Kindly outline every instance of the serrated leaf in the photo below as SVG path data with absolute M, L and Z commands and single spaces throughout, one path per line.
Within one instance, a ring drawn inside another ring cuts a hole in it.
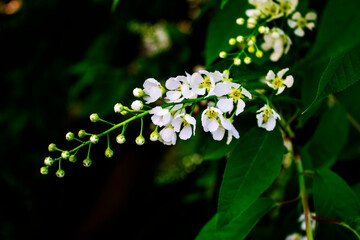
M 223 227 L 227 224 L 234 218 L 243 212 L 269 187 L 279 174 L 281 167 L 284 150 L 282 137 L 280 131 L 276 129 L 270 132 L 258 128 L 254 128 L 242 137 L 228 159 L 224 174 L 223 181 L 220 190 L 218 206 L 219 219 L 218 224 L 219 229 Z
M 313 192 L 314 200 L 314 205 L 317 216 L 337 221 L 344 221 L 348 218 L 351 218 L 356 216 L 360 216 L 360 200 L 347 183 L 339 176 L 335 173 L 328 169 L 321 169 L 323 170 L 318 170 L 314 176 Z
M 221 229 L 217 229 L 216 227 L 218 219 L 218 214 L 214 215 L 203 228 L 197 236 L 196 240 L 231 240 L 235 239 L 240 240 L 244 239 L 255 226 L 262 217 L 269 212 L 269 211 L 278 204 L 273 199 L 267 198 L 259 198 L 247 209 L 239 215 L 234 217 L 230 222 Z
M 337 104 L 332 107 L 326 110 L 322 116 L 313 136 L 307 143 L 303 149 L 308 152 L 312 164 L 314 169 L 318 169 L 332 166 L 347 142 L 349 125 L 348 122 L 345 109 L 339 104 Z

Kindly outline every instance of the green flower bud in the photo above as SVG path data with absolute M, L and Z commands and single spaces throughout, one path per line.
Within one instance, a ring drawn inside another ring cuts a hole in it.
M 48 166 L 44 166 L 40 168 L 40 173 L 44 175 L 48 174 Z
M 90 118 L 91 122 L 96 122 L 100 119 L 97 113 L 94 113 L 90 115 Z
M 125 143 L 126 140 L 124 135 L 123 134 L 119 134 L 116 138 L 117 143 L 121 144 Z
M 73 140 L 74 138 L 74 134 L 72 132 L 68 132 L 66 135 L 66 140 L 69 141 Z
M 44 161 L 44 164 L 48 166 L 51 166 L 54 162 L 54 160 L 50 157 L 46 157 Z
M 84 160 L 83 161 L 83 166 L 88 167 L 90 167 L 92 163 L 92 160 L 88 157 Z
M 116 104 L 115 104 L 114 108 L 114 112 L 119 113 L 121 113 L 123 111 L 124 107 L 122 104 L 118 103 Z
M 263 57 L 263 52 L 261 50 L 257 50 L 256 53 L 256 57 L 260 58 Z
M 90 138 L 91 143 L 96 144 L 99 142 L 99 137 L 96 135 L 92 135 Z
M 70 156 L 70 155 L 69 151 L 64 151 L 61 153 L 61 157 L 64 159 L 68 159 Z
M 113 150 L 108 147 L 105 152 L 105 156 L 108 158 L 111 158 L 112 157 L 114 153 Z
M 155 141 L 159 140 L 160 136 L 158 132 L 159 131 L 154 130 L 156 131 L 153 131 L 150 135 L 150 139 L 151 141 Z
M 245 57 L 244 60 L 245 64 L 250 64 L 251 62 L 251 58 L 249 57 Z
M 144 144 L 145 142 L 145 138 L 144 137 L 140 135 L 140 136 L 137 137 L 135 141 L 137 145 L 141 145 L 140 146 Z
M 85 137 L 87 134 L 85 130 L 81 130 L 78 132 L 78 136 L 81 138 Z
M 61 169 L 58 169 L 56 173 L 56 176 L 59 178 L 63 178 L 65 174 L 65 171 Z
M 77 160 L 76 154 L 75 156 L 74 154 L 70 156 L 69 159 L 70 162 L 75 163 Z
M 49 143 L 48 149 L 51 153 L 52 152 L 56 150 L 56 144 L 52 143 L 50 145 Z

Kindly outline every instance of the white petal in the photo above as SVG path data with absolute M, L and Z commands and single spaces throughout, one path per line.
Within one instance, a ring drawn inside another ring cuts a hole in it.
M 310 20 L 316 20 L 317 16 L 318 15 L 314 12 L 309 12 L 305 15 L 305 19 Z
M 268 131 L 272 131 L 275 127 L 276 125 L 276 121 L 275 117 L 270 116 L 268 120 L 264 125 L 266 130 Z
M 191 127 L 192 126 L 188 125 L 184 127 L 181 131 L 179 135 L 180 139 L 185 140 L 189 139 L 192 135 L 192 132 Z
M 171 124 L 173 127 L 175 132 L 179 132 L 181 127 L 182 122 L 182 118 L 181 116 L 179 117 L 174 118 L 174 119 L 171 123 Z
M 270 81 L 268 80 L 274 80 L 276 76 L 275 77 L 275 73 L 271 70 L 267 73 L 266 80 Z
M 245 107 L 245 102 L 241 99 L 239 99 L 237 104 L 236 115 L 236 116 L 243 112 Z
M 214 92 L 215 90 L 215 95 L 219 97 L 222 96 L 227 95 L 231 93 L 231 85 L 226 83 L 220 83 L 216 84 L 215 88 Z
M 281 70 L 277 73 L 277 76 L 282 79 L 285 74 L 289 69 L 290 68 L 286 68 Z
M 278 95 L 282 93 L 285 89 L 285 87 L 283 86 L 281 87 L 279 87 L 277 92 L 276 95 Z
M 184 117 L 186 121 L 190 124 L 194 126 L 196 126 L 196 119 L 188 114 L 186 115 L 184 116 L 186 117 Z
M 301 18 L 301 16 L 300 12 L 295 12 L 292 17 L 292 19 L 296 20 L 300 18 Z
M 259 127 L 263 127 L 263 113 L 261 112 L 256 115 L 257 121 Z
M 157 86 L 160 86 L 160 84 L 156 79 L 152 78 L 149 78 L 145 80 L 143 86 L 145 88 L 149 88 Z
M 220 118 L 222 126 L 227 130 L 231 130 L 233 127 L 233 126 L 230 121 L 230 120 L 225 118 L 221 116 Z
M 312 30 L 315 26 L 316 25 L 312 22 L 309 23 L 305 26 L 310 30 Z
M 170 78 L 166 81 L 165 86 L 166 88 L 170 90 L 174 90 L 178 88 L 180 85 L 179 79 L 178 81 L 177 79 L 172 77 L 173 78 Z
M 223 112 L 231 112 L 233 109 L 233 99 L 231 98 L 227 99 L 220 99 L 217 104 L 217 107 Z
M 250 99 L 252 99 L 252 95 L 249 91 L 242 87 L 241 88 L 241 92 L 242 94 Z
M 181 96 L 181 92 L 177 91 L 168 91 L 166 94 L 167 98 L 172 101 L 178 100 Z
M 297 22 L 293 20 L 289 19 L 288 20 L 288 24 L 291 28 L 295 28 L 296 25 L 297 27 Z
M 300 36 L 298 37 L 303 37 L 305 34 L 304 30 L 302 28 L 298 27 L 295 31 L 295 35 Z
M 210 132 L 212 132 L 216 131 L 219 127 L 220 126 L 219 122 L 215 119 L 211 119 L 208 121 L 207 128 L 208 128 Z
M 216 131 L 212 132 L 212 137 L 213 135 L 214 140 L 221 141 L 223 138 L 225 134 L 225 129 L 221 127 L 219 127 Z
M 286 78 L 283 82 L 283 84 L 287 86 L 288 88 L 292 87 L 293 83 L 294 83 L 294 79 L 292 75 L 287 76 Z
M 204 81 L 203 80 L 203 79 L 201 75 L 197 72 L 196 72 L 191 76 L 190 83 L 190 84 L 195 86 L 196 84 L 196 86 Z
M 282 52 L 273 52 L 270 56 L 270 60 L 274 62 L 277 62 L 280 58 L 282 56 Z

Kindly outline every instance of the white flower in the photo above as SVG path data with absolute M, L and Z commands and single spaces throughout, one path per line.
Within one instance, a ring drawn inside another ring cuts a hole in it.
M 188 114 L 186 114 L 182 113 L 177 115 L 172 122 L 172 126 L 173 126 L 175 132 L 179 132 L 179 135 L 180 139 L 185 140 L 189 139 L 192 135 L 192 134 L 195 135 L 196 123 L 196 119 Z M 183 126 L 183 127 L 180 131 L 181 126 Z M 191 126 L 192 124 L 192 128 Z
M 171 125 L 168 126 L 162 129 L 159 133 L 160 136 L 159 141 L 165 144 L 166 145 L 175 145 L 176 143 L 177 137 L 176 133 L 174 129 Z
M 315 23 L 312 21 L 315 21 L 317 17 L 316 13 L 314 12 L 308 12 L 303 18 L 300 13 L 301 12 L 295 12 L 292 17 L 292 19 L 288 19 L 288 25 L 292 28 L 296 28 L 295 31 L 295 35 L 302 37 L 305 35 L 305 32 L 303 28 L 307 27 L 310 31 L 311 30 L 315 27 Z
M 306 231 L 306 226 L 304 213 L 302 214 L 301 214 L 298 220 L 298 222 L 302 223 L 301 224 L 301 229 L 305 231 Z M 312 231 L 315 229 L 316 225 L 316 220 L 312 219 L 309 215 L 310 219 L 309 218 L 310 222 L 310 226 Z M 310 215 L 316 216 L 316 214 L 314 213 L 310 213 Z
M 277 113 L 266 104 L 263 107 L 257 111 L 258 113 L 256 116 L 258 124 L 258 126 L 264 128 L 268 131 L 272 131 L 275 128 L 276 124 L 276 119 L 281 119 L 279 114 Z
M 296 8 L 298 4 L 298 0 L 278 0 L 278 1 L 280 4 L 280 11 L 286 15 L 286 16 L 292 13 Z
M 169 125 L 172 119 L 171 113 L 170 113 L 169 109 L 163 109 L 162 107 L 158 106 L 154 108 L 148 113 L 153 114 L 153 115 L 151 118 L 152 121 L 155 125 L 160 126 L 160 127 Z
M 143 107 L 143 103 L 141 101 L 137 100 L 135 101 L 133 101 L 131 105 L 131 108 L 134 110 L 138 111 L 142 109 Z
M 230 97 L 228 98 L 222 98 L 218 101 L 217 106 L 221 111 L 226 112 L 230 112 L 233 110 L 234 104 L 235 102 L 236 106 L 236 113 L 234 114 L 238 115 L 242 112 L 243 112 L 245 105 L 245 103 L 243 99 L 246 97 L 250 99 L 252 98 L 252 96 L 250 92 L 249 92 L 239 84 L 226 81 L 227 82 L 219 83 L 217 84 L 214 91 L 216 96 L 220 97 L 225 96 Z
M 178 76 L 175 78 L 170 78 L 167 80 L 165 85 L 167 89 L 171 90 L 167 92 L 166 95 L 170 102 L 179 102 L 183 100 L 184 98 L 189 99 L 193 99 L 197 97 L 197 93 L 191 90 L 190 91 L 190 86 L 189 82 L 191 77 L 192 76 L 187 74 L 187 76 Z
M 208 96 L 212 95 L 215 87 L 215 79 L 221 75 L 221 73 L 217 74 L 212 74 L 207 71 L 203 70 L 198 71 L 200 72 L 196 72 L 191 75 L 190 81 L 190 85 L 193 91 L 198 95 L 205 95 L 206 91 L 208 94 Z
M 307 237 L 305 236 L 303 236 L 298 233 L 294 233 L 292 234 L 287 236 L 285 240 L 307 240 Z
M 289 88 L 290 87 L 293 85 L 294 79 L 292 75 L 287 76 L 284 80 L 283 78 L 284 74 L 289 70 L 289 68 L 285 68 L 278 72 L 276 76 L 272 70 L 271 69 L 268 73 L 266 77 L 266 82 L 268 85 L 270 87 L 276 90 L 277 90 L 276 96 L 277 95 L 283 92 L 285 88 L 285 86 Z
M 288 52 L 292 43 L 291 39 L 284 32 L 284 31 L 278 28 L 274 27 L 269 32 L 269 33 L 264 34 L 264 42 L 261 46 L 261 47 L 264 51 L 268 51 L 271 49 L 275 50 L 274 51 L 270 56 L 270 60 L 274 62 L 278 61 L 283 54 Z
M 274 19 L 282 16 L 282 13 L 280 12 L 280 8 L 279 4 L 276 3 L 271 0 L 249 0 L 249 3 L 255 6 L 257 8 L 253 9 L 246 10 L 246 14 L 249 18 L 257 20 L 259 18 L 268 18 L 267 21 L 270 21 Z M 254 27 L 249 27 L 252 28 Z
M 231 140 L 232 142 L 232 137 L 235 137 L 236 139 L 240 138 L 240 136 L 238 132 L 232 124 L 230 123 L 232 127 L 230 128 L 232 129 L 228 130 L 228 136 L 226 144 L 230 144 Z
M 154 102 L 160 98 L 162 96 L 163 92 L 163 88 L 159 82 L 153 78 L 150 78 L 146 79 L 143 85 L 145 96 L 143 97 L 147 104 L 150 103 Z

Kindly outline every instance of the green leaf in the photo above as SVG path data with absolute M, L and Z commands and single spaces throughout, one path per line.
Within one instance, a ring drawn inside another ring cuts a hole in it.
M 305 150 L 309 153 L 313 167 L 316 169 L 332 166 L 337 159 L 341 151 L 344 147 L 347 141 L 349 125 L 348 122 L 345 109 L 339 104 L 335 104 L 334 106 L 326 110 L 322 116 L 315 132 L 311 139 L 309 140 L 305 146 Z
M 221 3 L 221 7 L 219 8 L 223 9 L 226 4 L 227 4 L 229 0 L 222 0 Z
M 203 160 L 217 160 L 227 155 L 234 149 L 238 142 L 236 139 L 233 139 L 231 143 L 229 145 L 227 144 L 225 139 L 221 141 L 215 141 L 212 139 L 210 140 L 206 146 L 205 151 L 203 155 Z
M 236 216 L 226 225 L 223 228 L 216 230 L 216 227 L 218 219 L 218 214 L 214 215 L 203 228 L 197 236 L 196 240 L 215 240 L 219 239 L 224 240 L 228 239 L 231 240 L 235 239 L 240 240 L 244 239 L 255 226 L 261 218 L 273 208 L 278 204 L 273 200 L 269 198 L 259 198 L 246 210 L 237 216 Z
M 347 183 L 339 176 L 335 173 L 328 169 L 321 169 L 323 170 L 318 170 L 314 176 L 314 182 L 313 186 L 314 190 L 314 205 L 317 216 L 337 221 L 344 221 L 348 218 L 352 218 L 360 215 L 360 200 Z
M 280 131 L 276 129 L 270 132 L 260 129 L 256 127 L 251 130 L 241 137 L 238 143 L 228 159 L 224 174 L 219 196 L 218 209 L 219 216 L 218 227 L 220 229 L 230 222 L 234 218 L 243 212 L 269 187 L 279 174 L 281 167 L 284 150 L 282 137 Z
M 349 51 L 341 54 L 337 56 L 331 58 L 319 81 L 317 89 L 316 95 L 311 104 L 307 107 L 306 111 L 316 103 L 320 101 L 331 94 L 339 92 L 344 90 L 348 87 L 357 82 L 360 78 L 360 44 L 358 44 Z
M 240 35 L 245 35 L 249 34 L 251 30 L 247 29 L 246 26 L 238 26 L 236 23 L 236 19 L 239 17 L 245 17 L 245 11 L 249 6 L 247 1 L 243 0 L 244 1 L 231 1 L 227 3 L 223 9 L 217 12 L 210 22 L 207 34 L 206 40 L 205 51 L 205 55 L 206 65 L 209 66 L 219 55 L 220 51 L 227 51 L 234 47 L 228 44 L 228 40 L 233 37 Z

